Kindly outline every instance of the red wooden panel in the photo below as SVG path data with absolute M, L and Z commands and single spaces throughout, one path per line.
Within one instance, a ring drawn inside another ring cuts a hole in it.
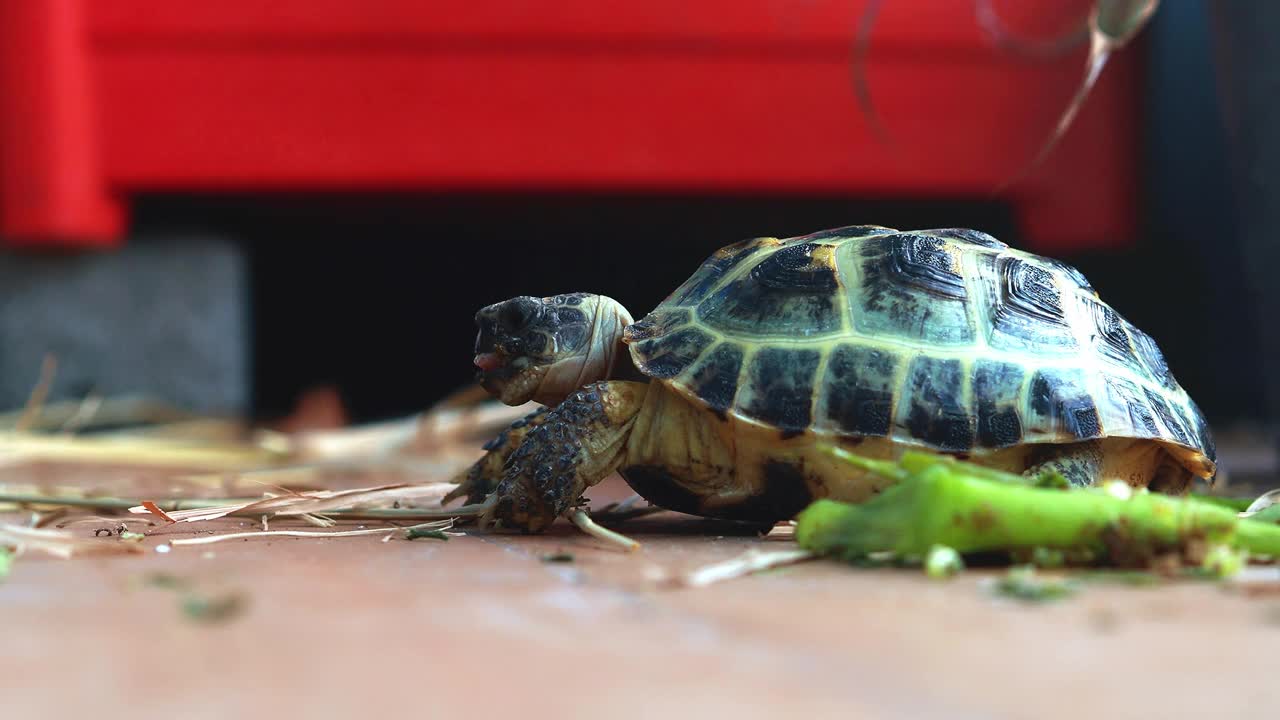
M 0 72 L 21 75 L 17 91 L 0 83 L 0 108 L 19 108 L 24 99 L 42 99 L 0 142 L 0 230 L 13 227 L 13 186 L 29 177 L 49 177 L 92 201 L 147 190 L 201 191 L 511 189 L 736 191 L 969 196 L 987 194 L 1030 160 L 1080 78 L 1080 53 L 1056 63 L 1015 62 L 983 45 L 968 2 L 945 0 L 885 1 L 867 74 L 883 119 L 897 140 L 895 149 L 877 143 L 852 98 L 848 43 L 863 2 L 592 2 L 573 0 L 552 4 L 507 0 L 480 5 L 378 0 L 197 1 L 59 0 L 47 6 L 0 0 L 0 13 L 23 14 L 50 57 L 37 74 L 21 68 L 21 52 L 0 53 Z M 1010 191 L 1028 230 L 1042 248 L 1122 243 L 1131 231 L 1136 142 L 1133 120 L 1135 80 L 1130 58 L 1123 56 L 1109 68 L 1071 132 L 1042 171 Z M 1000 3 L 1016 26 L 1059 29 L 1087 0 L 1057 0 L 1041 4 Z M 51 205 L 22 220 L 57 235 L 65 230 Z M 79 212 L 110 236 L 109 212 Z M 0 48 L 13 26 L 0 23 Z
M 1003 71 L 978 63 L 952 65 L 944 71 L 901 64 L 881 66 L 871 75 L 882 114 L 899 143 L 890 149 L 874 141 L 850 94 L 846 65 L 835 59 L 778 64 L 760 60 L 625 58 L 452 56 L 355 58 L 311 54 L 301 57 L 177 57 L 160 64 L 145 56 L 107 56 L 100 62 L 106 166 L 112 183 L 128 189 L 300 188 L 337 189 L 539 188 L 812 191 L 872 194 L 971 195 L 993 190 L 1031 159 L 1068 95 L 1073 72 Z M 1099 205 L 1126 196 L 1133 148 L 1130 136 L 1114 127 L 1107 109 L 1119 106 L 1131 86 L 1117 65 L 1045 170 L 1013 190 L 1020 195 L 1041 194 L 1050 183 L 1061 193 L 1064 175 L 1089 180 L 1070 194 L 1097 197 L 1087 212 L 1109 215 Z M 1079 242 L 1069 224 L 1039 228 L 1044 243 Z
M 98 142 L 100 132 L 89 78 L 90 66 L 83 42 L 83 18 L 78 0 L 45 0 L 34 2 L 0 0 L 0 233 L 11 243 L 39 243 L 45 245 L 110 246 L 123 230 L 123 213 L 103 181 Z
M 179 39 L 281 45 L 297 39 L 308 43 L 370 38 L 393 45 L 396 39 L 523 38 L 562 48 L 575 42 L 618 48 L 628 43 L 658 45 L 680 50 L 721 51 L 739 46 L 846 52 L 868 0 L 650 0 L 646 2 L 602 2 L 598 0 L 492 0 L 472 3 L 411 0 L 221 0 L 212 3 L 203 0 L 101 0 L 93 4 L 92 29 L 97 39 L 133 45 Z M 956 48 L 991 53 L 975 20 L 976 0 L 883 0 L 875 27 L 875 48 L 906 49 L 916 56 L 934 57 Z M 1055 33 L 1084 17 L 1092 0 L 991 0 L 1006 23 L 1024 33 L 1043 35 Z

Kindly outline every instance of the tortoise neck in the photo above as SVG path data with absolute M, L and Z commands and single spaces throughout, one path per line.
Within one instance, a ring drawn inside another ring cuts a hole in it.
M 573 356 L 564 358 L 550 366 L 542 380 L 534 400 L 545 405 L 557 405 L 570 395 L 588 384 L 614 378 L 616 373 L 631 365 L 629 354 L 622 342 L 624 328 L 633 323 L 631 315 L 619 302 L 605 296 L 595 294 L 584 301 L 581 305 L 593 304 L 589 335 L 583 349 Z

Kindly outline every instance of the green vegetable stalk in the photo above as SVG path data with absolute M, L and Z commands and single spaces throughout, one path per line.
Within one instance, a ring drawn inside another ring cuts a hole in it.
M 922 453 L 908 453 L 897 463 L 866 459 L 832 447 L 828 452 L 862 469 L 899 480 L 875 498 L 858 505 L 825 500 L 815 501 L 797 517 L 796 538 L 803 549 L 853 560 L 878 552 L 891 552 L 900 557 L 923 558 L 935 544 L 952 548 L 960 553 L 1049 549 L 1092 552 L 1122 564 L 1138 563 L 1157 554 L 1182 550 L 1198 540 L 1206 546 L 1225 545 L 1257 555 L 1280 556 L 1280 526 L 1238 518 L 1234 511 L 1219 504 L 1152 493 L 1091 489 L 1066 489 L 1038 486 L 1020 476 Z

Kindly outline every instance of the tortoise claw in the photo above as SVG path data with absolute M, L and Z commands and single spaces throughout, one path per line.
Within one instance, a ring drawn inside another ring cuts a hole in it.
M 444 496 L 441 501 L 441 505 L 447 505 L 459 499 L 465 498 L 465 504 L 476 504 L 482 502 L 495 488 L 500 475 L 491 479 L 485 478 L 487 466 L 491 463 L 486 463 L 487 455 L 454 479 L 457 487 Z
M 483 447 L 485 454 L 453 480 L 459 486 L 443 497 L 442 504 L 446 505 L 460 498 L 465 498 L 467 504 L 481 503 L 496 490 L 504 475 L 504 469 L 508 458 L 523 441 L 528 432 L 542 423 L 545 419 L 548 408 L 540 408 L 513 423 L 505 430 L 487 442 Z

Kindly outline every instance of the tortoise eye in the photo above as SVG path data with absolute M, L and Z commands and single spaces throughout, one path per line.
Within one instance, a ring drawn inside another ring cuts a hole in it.
M 535 298 L 519 297 L 513 299 L 502 306 L 499 312 L 499 321 L 506 328 L 514 330 L 524 328 L 537 316 L 542 304 Z

